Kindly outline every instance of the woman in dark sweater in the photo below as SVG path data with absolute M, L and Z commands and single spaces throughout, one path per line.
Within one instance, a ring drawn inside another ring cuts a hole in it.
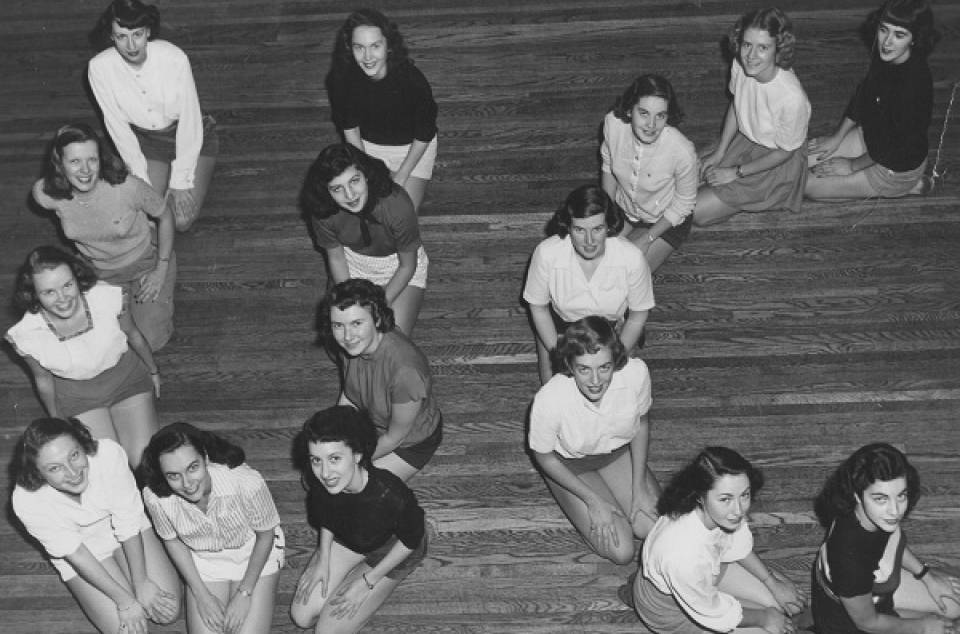
M 305 423 L 295 442 L 294 453 L 308 492 L 307 503 L 308 521 L 320 533 L 318 546 L 299 579 L 291 609 L 292 619 L 301 628 L 313 628 L 317 632 L 357 632 L 408 574 L 420 565 L 425 555 L 428 541 L 424 513 L 411 490 L 397 476 L 373 466 L 371 460 L 377 440 L 373 424 L 364 412 L 345 406 L 336 406 L 318 412 Z
M 933 15 L 927 0 L 890 0 L 869 15 L 863 29 L 873 40 L 870 68 L 851 99 L 840 124 L 832 134 L 812 139 L 808 144 L 810 171 L 804 193 L 809 198 L 821 200 L 877 197 L 892 198 L 914 193 L 923 193 L 929 189 L 929 180 L 924 178 L 928 151 L 927 133 L 931 120 L 933 100 L 933 81 L 926 59 L 939 36 L 934 28 Z

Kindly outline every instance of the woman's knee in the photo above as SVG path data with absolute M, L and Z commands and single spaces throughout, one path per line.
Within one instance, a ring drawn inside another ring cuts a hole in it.
M 298 603 L 294 601 L 291 606 L 290 611 L 290 616 L 296 626 L 305 629 L 313 628 L 317 622 L 319 615 L 314 607 L 309 604 Z

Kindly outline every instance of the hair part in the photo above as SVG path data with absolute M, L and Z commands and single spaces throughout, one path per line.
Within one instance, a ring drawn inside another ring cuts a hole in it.
M 741 16 L 733 26 L 728 37 L 730 51 L 735 58 L 739 59 L 739 54 L 745 32 L 751 28 L 761 30 L 767 33 L 776 42 L 775 61 L 776 66 L 789 70 L 793 64 L 795 52 L 796 39 L 791 21 L 783 11 L 775 7 L 753 10 Z
M 156 38 L 160 33 L 160 16 L 159 9 L 154 5 L 148 5 L 139 0 L 113 0 L 105 9 L 88 35 L 88 40 L 94 49 L 100 51 L 114 46 L 112 35 L 112 28 L 114 23 L 123 28 L 133 30 L 147 27 L 150 31 L 149 40 Z
M 199 455 L 214 463 L 225 465 L 232 469 L 245 462 L 245 452 L 241 447 L 214 433 L 202 430 L 186 422 L 176 422 L 163 427 L 154 434 L 145 448 L 137 469 L 137 475 L 140 482 L 151 489 L 158 497 L 168 497 L 174 493 L 167 481 L 159 459 L 164 455 L 185 446 L 192 446 Z
M 73 123 L 59 127 L 49 145 L 43 171 L 43 192 L 54 199 L 68 200 L 73 198 L 73 189 L 63 169 L 64 148 L 72 144 L 92 141 L 97 145 L 99 161 L 99 177 L 113 185 L 117 185 L 125 181 L 129 173 L 127 166 L 108 143 L 104 142 L 91 126 L 81 123 Z
M 371 211 L 380 200 L 389 196 L 394 190 L 394 184 L 389 170 L 383 161 L 369 155 L 349 143 L 336 143 L 328 146 L 321 151 L 308 169 L 300 194 L 300 207 L 308 216 L 319 219 L 324 219 L 341 212 L 341 208 L 334 200 L 329 190 L 330 182 L 351 167 L 355 167 L 367 180 L 368 200 L 362 213 Z
M 373 423 L 365 410 L 358 410 L 348 405 L 337 405 L 317 412 L 306 420 L 301 430 L 294 439 L 293 456 L 295 466 L 301 473 L 301 481 L 310 489 L 322 486 L 315 474 L 311 465 L 309 447 L 311 443 L 342 442 L 356 454 L 361 456 L 359 464 L 366 469 L 372 468 L 372 457 L 376 448 L 378 437 Z
M 98 277 L 93 268 L 81 258 L 66 252 L 55 246 L 43 245 L 32 250 L 18 270 L 16 277 L 13 301 L 14 305 L 18 310 L 35 314 L 41 310 L 42 306 L 36 291 L 34 276 L 43 271 L 52 270 L 64 265 L 70 269 L 77 282 L 78 288 L 81 293 L 86 293 L 97 283 Z
M 679 125 L 685 115 L 680 106 L 673 88 L 670 82 L 662 76 L 657 74 L 644 74 L 639 76 L 626 88 L 613 107 L 613 114 L 623 122 L 631 123 L 632 111 L 643 97 L 658 97 L 667 102 L 667 124 L 673 126 Z
M 603 317 L 594 315 L 583 318 L 569 325 L 564 332 L 559 334 L 557 345 L 554 352 L 557 367 L 567 376 L 573 376 L 573 367 L 578 357 L 588 354 L 595 354 L 604 348 L 609 349 L 615 371 L 621 370 L 629 360 L 629 353 L 621 341 L 612 323 Z
M 333 63 L 335 69 L 343 71 L 357 65 L 353 52 L 353 46 L 352 39 L 354 30 L 358 27 L 365 26 L 379 28 L 386 42 L 387 50 L 387 73 L 409 61 L 408 51 L 403 38 L 396 23 L 390 20 L 378 10 L 370 8 L 362 8 L 354 11 L 348 16 L 338 31 Z
M 50 417 L 36 419 L 29 425 L 18 440 L 14 450 L 13 464 L 16 474 L 15 479 L 17 485 L 28 491 L 36 491 L 48 482 L 37 467 L 37 456 L 44 446 L 62 436 L 71 436 L 89 457 L 97 453 L 98 441 L 92 437 L 90 430 L 78 419 L 72 417 L 67 419 Z
M 702 500 L 720 478 L 727 475 L 745 475 L 748 479 L 752 495 L 756 495 L 764 485 L 763 474 L 738 452 L 722 446 L 711 446 L 704 449 L 689 463 L 673 476 L 657 502 L 657 512 L 675 518 L 690 512 L 702 504 Z
M 624 212 L 619 207 L 600 186 L 593 184 L 587 184 L 579 187 L 570 192 L 564 202 L 555 212 L 547 225 L 547 234 L 563 238 L 567 236 L 575 218 L 579 219 L 588 218 L 598 215 L 604 215 L 608 237 L 616 236 L 623 230 L 625 219 Z

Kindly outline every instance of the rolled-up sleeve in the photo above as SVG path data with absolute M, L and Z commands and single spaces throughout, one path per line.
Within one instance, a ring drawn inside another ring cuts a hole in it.
M 709 563 L 704 561 L 691 562 L 685 558 L 679 557 L 667 561 L 662 572 L 671 593 L 689 617 L 707 629 L 720 632 L 728 632 L 734 630 L 740 623 L 743 617 L 742 606 L 738 600 L 731 595 L 720 591 L 715 584 L 713 572 Z

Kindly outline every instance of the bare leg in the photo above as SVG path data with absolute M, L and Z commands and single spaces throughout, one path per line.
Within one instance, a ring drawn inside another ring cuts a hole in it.
M 429 180 L 413 176 L 409 176 L 404 187 L 413 202 L 415 212 L 418 212 L 425 197 L 426 190 Z
M 894 603 L 899 611 L 906 617 L 910 613 L 917 617 L 927 614 L 937 614 L 950 619 L 960 618 L 960 597 L 951 598 L 947 597 L 943 600 L 947 608 L 946 614 L 940 610 L 927 590 L 923 582 L 915 579 L 910 575 L 902 574 L 900 585 L 894 594 Z
M 279 573 L 260 577 L 253 591 L 250 608 L 239 634 L 268 634 L 271 630 L 275 600 L 276 590 L 279 578 Z M 207 628 L 201 617 L 196 600 L 192 593 L 187 591 L 186 609 L 187 630 L 191 634 L 221 634 Z M 231 582 L 204 582 L 207 588 L 226 608 L 231 597 L 235 594 L 240 582 L 235 581 Z
M 633 489 L 633 471 L 632 454 L 628 451 L 610 464 L 602 468 L 597 472 L 615 497 L 619 506 L 625 513 L 630 521 L 630 510 L 632 505 Z M 652 493 L 652 505 L 646 509 L 650 516 L 650 521 L 638 531 L 636 527 L 632 527 L 633 533 L 638 538 L 645 538 L 652 528 L 656 518 L 656 512 L 655 505 L 661 489 L 653 473 L 648 468 L 645 477 L 647 489 Z
M 305 604 L 294 601 L 291 607 L 291 618 L 297 626 L 303 628 L 314 628 L 328 600 L 334 595 L 336 590 L 343 582 L 348 573 L 354 568 L 360 566 L 365 566 L 363 556 L 350 550 L 334 541 L 331 546 L 329 568 L 329 577 L 325 588 L 318 583 Z
M 408 285 L 393 302 L 391 307 L 394 311 L 397 327 L 405 334 L 409 337 L 412 336 L 412 332 L 419 314 L 425 292 L 425 289 L 416 286 Z
M 105 438 L 118 441 L 118 437 L 116 433 L 111 415 L 109 409 L 105 408 L 97 408 L 74 416 L 87 426 L 95 439 L 101 439 Z
M 116 603 L 105 594 L 78 575 L 66 582 L 66 586 L 77 601 L 80 607 L 91 623 L 101 632 L 115 633 L 120 631 L 119 627 L 120 623 Z M 108 557 L 100 562 L 107 571 L 117 582 L 126 587 L 129 592 L 135 592 L 125 573 L 121 570 L 120 565 L 115 557 Z
M 385 576 L 375 585 L 354 615 L 350 617 L 338 618 L 332 614 L 334 607 L 334 600 L 326 604 L 320 614 L 315 627 L 315 634 L 351 634 L 359 631 L 363 626 L 375 613 L 399 584 L 400 582 Z M 366 563 L 361 563 L 349 571 L 334 592 L 334 598 L 348 588 L 351 584 L 359 582 L 360 576 L 371 569 Z
M 878 193 L 870 184 L 864 172 L 860 171 L 846 176 L 828 176 L 820 177 L 810 174 L 805 187 L 804 194 L 807 198 L 820 201 L 861 199 L 877 197 Z
M 698 192 L 696 205 L 693 214 L 693 222 L 695 226 L 703 227 L 718 223 L 739 212 L 739 209 L 731 207 L 717 197 L 712 187 L 705 185 L 700 187 Z
M 170 170 L 170 164 L 166 162 L 148 159 L 147 162 L 148 175 L 153 188 L 162 195 L 166 192 L 168 185 Z
M 144 392 L 128 398 L 110 407 L 110 413 L 117 438 L 126 451 L 132 468 L 136 467 L 140 463 L 143 451 L 152 436 L 159 428 L 159 421 L 155 406 L 154 396 L 152 392 Z
M 732 595 L 741 601 L 744 607 L 755 608 L 779 607 L 773 596 L 762 582 L 737 563 L 727 564 L 720 577 L 718 584 L 719 589 Z M 765 630 L 760 627 L 751 627 L 749 628 L 736 628 L 735 632 L 741 634 L 765 634 Z
M 374 461 L 374 466 L 391 472 L 405 482 L 406 482 L 420 471 L 399 457 L 394 453 L 390 453 Z
M 648 245 L 647 232 L 650 227 L 642 226 L 631 228 L 631 223 L 625 222 L 625 230 L 619 235 L 626 237 L 642 250 L 646 248 L 645 256 L 651 273 L 655 272 L 675 250 L 673 246 L 661 238 L 656 239 L 653 243 Z

